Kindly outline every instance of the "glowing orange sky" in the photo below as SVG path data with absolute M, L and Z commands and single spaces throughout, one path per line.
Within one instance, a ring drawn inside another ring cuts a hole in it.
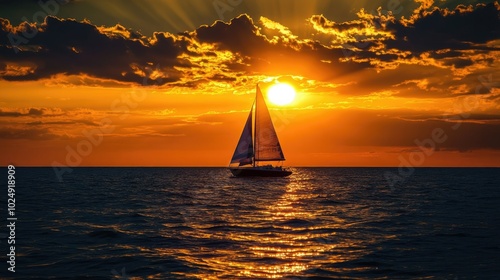
M 60 12 L 40 25 L 36 36 L 14 48 L 7 34 L 21 36 L 27 25 L 17 25 L 16 16 L 36 12 L 36 6 L 16 10 L 8 20 L 3 20 L 0 44 L 0 145 L 2 152 L 1 164 L 40 166 L 227 166 L 255 95 L 255 84 L 259 82 L 265 94 L 269 86 L 279 81 L 293 85 L 297 92 L 296 100 L 287 106 L 268 105 L 289 166 L 396 166 L 408 164 L 415 166 L 500 166 L 499 20 L 488 30 L 453 30 L 456 21 L 475 20 L 478 15 L 489 25 L 488 15 L 500 14 L 499 4 L 459 6 L 460 1 L 452 1 L 446 4 L 420 0 L 401 5 L 379 1 L 381 15 L 366 1 L 342 2 L 344 10 L 320 12 L 331 6 L 322 0 L 303 7 L 298 2 L 274 1 L 276 7 L 266 6 L 260 1 L 233 6 L 224 13 L 226 23 L 213 24 L 221 14 L 211 5 L 191 9 L 180 2 L 159 2 L 163 9 L 171 5 L 167 16 L 159 17 L 154 5 L 146 1 L 139 13 L 130 12 L 140 4 L 134 1 L 114 11 L 112 19 L 123 18 L 112 23 L 105 16 L 116 2 L 81 1 L 61 6 Z M 425 29 L 433 12 L 441 16 L 440 29 L 431 34 Z M 93 18 L 81 23 L 82 11 L 97 11 Z M 55 36 L 72 30 L 74 35 Z M 449 34 L 440 41 L 439 32 Z M 393 12 L 384 11 L 391 4 Z

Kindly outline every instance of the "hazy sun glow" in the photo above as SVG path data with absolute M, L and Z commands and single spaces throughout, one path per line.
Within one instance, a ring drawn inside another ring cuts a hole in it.
M 294 88 L 290 85 L 285 83 L 277 83 L 279 84 L 272 85 L 268 90 L 268 97 L 271 102 L 277 105 L 285 105 L 289 104 L 294 101 L 296 93 Z

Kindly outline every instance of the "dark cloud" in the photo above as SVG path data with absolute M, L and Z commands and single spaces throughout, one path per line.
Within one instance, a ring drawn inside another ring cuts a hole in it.
M 500 38 L 500 6 L 496 1 L 495 3 L 479 4 L 474 7 L 459 5 L 453 10 L 435 8 L 430 12 L 421 11 L 416 18 L 409 21 L 391 21 L 387 23 L 386 29 L 392 32 L 396 37 L 392 40 L 387 40 L 385 45 L 389 48 L 395 48 L 401 50 L 408 50 L 417 53 L 446 49 L 459 50 L 472 49 L 477 48 L 476 44 L 483 44 L 489 41 Z
M 350 48 L 347 58 L 356 61 L 368 60 L 382 70 L 391 69 L 403 63 L 412 64 L 433 64 L 438 67 L 461 68 L 472 66 L 476 63 L 491 65 L 495 59 L 491 57 L 484 57 L 474 61 L 469 57 L 474 54 L 483 54 L 495 51 L 500 51 L 500 48 L 488 43 L 500 38 L 500 6 L 498 2 L 466 6 L 460 5 L 453 9 L 433 7 L 428 2 L 417 9 L 410 19 L 397 18 L 387 13 L 369 14 L 364 11 L 358 13 L 359 19 L 342 23 L 337 23 L 317 15 L 311 17 L 309 21 L 318 32 L 333 36 L 332 46 L 344 46 L 347 41 Z M 447 60 L 442 63 L 428 59 Z
M 399 96 L 426 97 L 448 97 L 463 94 L 486 94 L 493 93 L 492 89 L 498 87 L 494 82 L 487 87 L 478 87 L 481 83 L 477 80 L 480 76 L 497 72 L 498 54 L 500 50 L 493 42 L 500 38 L 500 6 L 497 1 L 493 3 L 466 6 L 460 5 L 453 9 L 432 7 L 428 8 L 419 8 L 415 14 L 409 19 L 397 19 L 390 16 L 361 14 L 360 17 L 376 30 L 389 32 L 389 35 L 351 44 L 354 49 L 350 53 L 350 59 L 360 61 L 366 58 L 382 72 L 376 75 L 368 71 L 361 80 L 340 93 L 359 92 L 374 92 L 378 90 L 397 89 Z M 334 25 L 326 19 L 322 18 L 320 30 L 327 33 L 329 28 L 335 29 Z M 388 57 L 387 52 L 393 55 Z
M 29 108 L 27 112 L 11 111 L 4 111 L 0 109 L 0 117 L 12 117 L 31 116 L 41 116 L 45 114 L 46 109 L 44 108 Z
M 60 138 L 60 136 L 53 133 L 47 128 L 19 128 L 5 127 L 0 129 L 0 139 L 17 139 L 40 140 L 51 140 Z
M 103 30 L 87 22 L 79 22 L 72 20 L 62 20 L 55 17 L 47 17 L 44 22 L 35 33 L 35 26 L 25 23 L 15 27 L 9 25 L 7 21 L 2 21 L 2 31 L 0 31 L 0 64 L 32 63 L 32 71 L 27 75 L 4 74 L 2 78 L 8 80 L 34 80 L 48 78 L 57 74 L 75 75 L 84 74 L 94 77 L 138 84 L 162 84 L 178 80 L 180 73 L 173 68 L 182 64 L 177 57 L 186 50 L 186 42 L 167 34 L 161 33 L 155 33 L 150 41 L 135 39 L 138 37 L 137 33 L 126 33 L 120 25 L 111 29 Z M 149 74 L 154 71 L 157 64 L 163 75 L 148 79 Z M 31 38 L 25 34 L 35 34 Z
M 221 81 L 233 82 L 237 80 L 236 78 L 232 77 L 222 74 L 216 74 L 210 78 L 210 80 Z
M 194 87 L 212 80 L 234 83 L 238 81 L 237 75 L 294 75 L 332 83 L 355 84 L 359 89 L 344 91 L 349 94 L 370 94 L 366 90 L 386 89 L 410 79 L 419 79 L 442 73 L 444 68 L 453 73 L 445 73 L 456 83 L 453 75 L 465 76 L 478 69 L 493 65 L 496 60 L 492 51 L 500 50 L 487 42 L 500 38 L 500 7 L 497 2 L 472 6 L 458 6 L 452 10 L 434 7 L 418 9 L 410 19 L 400 18 L 384 14 L 373 15 L 362 12 L 358 13 L 359 19 L 345 22 L 334 22 L 321 15 L 314 15 L 308 20 L 321 32 L 335 31 L 338 36 L 346 36 L 349 46 L 334 40 L 329 44 L 307 39 L 299 39 L 288 31 L 272 38 L 265 37 L 259 26 L 246 13 L 226 22 L 217 21 L 211 25 L 203 25 L 193 31 L 176 34 L 156 32 L 150 38 L 120 25 L 109 27 L 98 27 L 86 21 L 82 22 L 48 16 L 41 25 L 22 23 L 15 27 L 6 20 L 0 20 L 0 78 L 11 81 L 35 80 L 52 78 L 58 75 L 77 75 L 100 79 L 103 84 L 110 81 L 143 85 L 165 85 Z M 419 66 L 412 74 L 421 73 L 412 78 L 401 72 L 402 65 Z M 362 81 L 352 81 L 354 73 L 366 74 Z M 389 72 L 381 77 L 373 70 Z
M 457 68 L 462 68 L 473 65 L 475 63 L 470 59 L 456 58 L 458 59 L 451 59 L 444 61 L 444 65 L 450 66 L 452 65 Z
M 30 108 L 29 113 L 28 111 L 28 115 L 36 116 L 40 116 L 43 115 L 44 111 L 43 109 Z
M 0 111 L 0 117 L 14 117 L 23 116 L 23 114 L 19 112 L 3 112 L 1 109 Z
M 90 126 L 98 126 L 100 125 L 96 123 L 91 121 L 85 120 L 76 120 L 72 121 L 48 121 L 42 122 L 44 121 L 37 121 L 25 123 L 28 125 L 33 126 L 52 125 L 67 125 L 82 124 Z
M 304 41 L 292 38 L 282 38 L 276 42 L 272 41 L 260 33 L 259 29 L 248 15 L 241 15 L 227 23 L 219 21 L 210 26 L 203 26 L 197 29 L 194 34 L 196 39 L 201 42 L 215 44 L 219 50 L 228 50 L 244 57 L 243 63 L 230 65 L 232 71 L 245 71 L 251 73 L 260 73 L 272 75 L 281 75 L 285 74 L 312 77 L 321 80 L 327 80 L 363 69 L 373 67 L 367 62 L 357 62 L 349 61 L 342 63 L 342 67 L 338 67 L 339 59 L 345 57 L 345 50 L 341 48 L 331 48 L 314 41 Z M 334 65 L 323 62 L 327 60 L 335 61 Z
M 202 42 L 214 43 L 222 46 L 221 49 L 226 49 L 246 55 L 250 55 L 256 52 L 255 50 L 265 50 L 268 46 L 268 42 L 264 36 L 259 34 L 257 26 L 255 26 L 252 19 L 246 15 L 241 15 L 227 23 L 220 21 L 215 22 L 213 25 L 209 26 L 205 25 L 200 27 L 196 30 L 196 37 Z

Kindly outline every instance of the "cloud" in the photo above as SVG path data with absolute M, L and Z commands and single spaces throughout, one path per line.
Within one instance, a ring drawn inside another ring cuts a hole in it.
M 498 58 L 500 54 L 498 43 L 500 36 L 500 6 L 498 2 L 465 6 L 460 4 L 453 9 L 441 8 L 432 6 L 433 1 L 421 0 L 420 5 L 409 19 L 395 17 L 390 13 L 384 14 L 380 8 L 376 13 L 369 14 L 362 10 L 357 14 L 358 19 L 339 23 L 329 20 L 321 15 L 312 16 L 309 20 L 315 30 L 321 35 L 330 35 L 330 48 L 343 46 L 349 49 L 344 60 L 361 62 L 367 61 L 378 70 L 376 74 L 372 71 L 363 70 L 363 79 L 359 79 L 352 85 L 337 92 L 347 94 L 363 92 L 367 93 L 390 89 L 394 87 L 398 89 L 395 94 L 410 97 L 448 97 L 458 94 L 491 94 L 497 86 L 495 81 L 488 87 L 483 87 L 478 92 L 478 77 L 498 72 Z M 338 79 L 335 81 L 346 83 L 346 80 Z M 499 80 L 495 75 L 494 80 Z
M 360 19 L 347 22 L 338 22 L 331 21 L 322 15 L 313 15 L 309 20 L 315 30 L 327 34 L 333 35 L 334 39 L 333 43 L 341 45 L 348 44 L 352 44 L 359 49 L 358 45 L 365 45 L 369 42 L 377 41 L 377 40 L 393 38 L 393 35 L 388 31 L 381 28 L 381 21 L 377 21 L 378 18 L 372 15 L 368 14 L 363 10 L 362 10 L 357 14 Z M 380 19 L 387 21 L 388 19 L 381 16 Z
M 453 66 L 460 68 L 473 64 L 462 51 L 468 50 L 483 51 L 500 51 L 498 47 L 488 45 L 487 43 L 500 38 L 500 6 L 498 2 L 471 6 L 458 5 L 454 10 L 431 7 L 433 1 L 423 1 L 417 1 L 422 4 L 409 19 L 396 19 L 391 13 L 383 14 L 380 8 L 376 14 L 369 14 L 362 10 L 357 14 L 359 19 L 340 23 L 333 22 L 320 15 L 312 16 L 309 20 L 317 31 L 324 34 L 329 34 L 335 37 L 331 44 L 342 44 L 349 43 L 352 50 L 352 59 L 359 59 L 368 58 L 385 62 L 409 63 L 414 64 L 410 59 L 414 57 L 423 58 L 422 54 L 435 58 L 464 57 L 461 59 L 449 60 L 441 66 Z M 389 53 L 397 54 L 397 58 L 388 60 L 381 56 L 373 56 L 374 51 L 380 54 Z
M 177 34 L 156 31 L 150 38 L 119 24 L 109 27 L 97 26 L 87 21 L 79 21 L 48 16 L 41 25 L 25 23 L 13 27 L 8 20 L 0 20 L 0 78 L 9 81 L 19 81 L 47 79 L 52 83 L 100 86 L 151 85 L 198 88 L 204 86 L 209 87 L 216 84 L 237 85 L 265 76 L 299 76 L 311 80 L 348 85 L 338 88 L 338 93 L 349 95 L 366 94 L 399 86 L 403 95 L 421 91 L 447 95 L 460 89 L 470 92 L 470 88 L 462 88 L 459 78 L 469 79 L 474 75 L 497 69 L 500 49 L 495 42 L 500 36 L 499 3 L 463 5 L 450 9 L 432 6 L 433 1 L 421 0 L 420 5 L 409 18 L 398 18 L 379 9 L 372 14 L 360 9 L 355 20 L 340 22 L 333 21 L 322 15 L 312 15 L 306 22 L 318 35 L 330 37 L 329 42 L 295 36 L 288 27 L 265 17 L 256 22 L 245 13 L 227 22 L 219 21 Z M 422 88 L 423 82 L 411 83 L 418 78 L 427 81 L 429 86 Z M 434 85 L 432 79 L 438 75 L 442 81 Z
M 242 71 L 246 73 L 256 73 L 268 75 L 294 75 L 312 77 L 321 80 L 327 80 L 333 77 L 355 72 L 370 66 L 368 62 L 358 62 L 346 61 L 341 65 L 324 63 L 325 60 L 336 60 L 345 56 L 342 48 L 330 48 L 318 42 L 306 39 L 300 40 L 291 35 L 281 32 L 284 36 L 277 39 L 270 39 L 261 33 L 259 28 L 248 15 L 242 15 L 226 23 L 218 21 L 210 26 L 203 26 L 197 29 L 194 34 L 196 39 L 200 42 L 214 44 L 218 50 L 226 50 L 243 57 L 243 61 L 235 65 L 231 65 L 230 69 L 234 71 Z M 284 27 L 268 20 L 264 20 L 266 27 L 280 30 Z
M 149 85 L 179 85 L 191 83 L 196 80 L 205 81 L 217 80 L 224 75 L 228 80 L 235 81 L 235 71 L 241 75 L 257 72 L 278 73 L 285 71 L 291 74 L 311 76 L 318 73 L 324 73 L 322 79 L 358 70 L 368 66 L 366 62 L 358 63 L 347 62 L 341 67 L 327 65 L 321 61 L 343 57 L 342 50 L 329 48 L 313 41 L 296 39 L 286 27 L 266 19 L 262 19 L 267 28 L 278 30 L 283 36 L 278 40 L 270 39 L 259 32 L 259 28 L 248 15 L 242 15 L 226 23 L 218 21 L 209 26 L 202 26 L 192 32 L 185 32 L 177 35 L 155 31 L 152 37 L 147 37 L 119 25 L 111 27 L 98 27 L 87 21 L 79 22 L 69 19 L 61 19 L 50 16 L 40 25 L 25 22 L 13 27 L 7 20 L 1 20 L 0 43 L 0 77 L 9 81 L 39 80 L 57 77 L 59 75 L 71 76 L 80 75 L 102 80 Z
M 248 15 L 242 15 L 233 19 L 228 23 L 217 21 L 212 26 L 205 25 L 198 28 L 195 32 L 196 38 L 201 42 L 213 43 L 220 46 L 221 49 L 227 49 L 245 55 L 249 55 L 253 54 L 258 50 L 265 50 L 268 44 L 266 38 L 258 32 L 258 27 L 254 25 L 253 21 Z
M 53 133 L 47 128 L 22 128 L 8 127 L 0 128 L 0 139 L 17 139 L 40 140 L 47 140 L 60 139 L 61 136 Z
M 73 121 L 39 121 L 29 122 L 25 124 L 32 126 L 55 125 L 70 125 L 81 124 L 91 126 L 98 126 L 100 125 L 92 121 L 86 120 L 75 120 Z
M 427 139 L 432 139 L 432 132 L 437 129 L 444 133 L 446 140 L 436 144 L 436 149 L 459 151 L 465 151 L 487 149 L 500 150 L 500 117 L 499 113 L 488 115 L 451 115 L 443 116 L 436 113 L 407 110 L 365 110 L 353 109 L 330 111 L 332 110 L 318 110 L 303 112 L 297 111 L 292 125 L 287 127 L 287 131 L 292 129 L 291 133 L 299 133 L 299 131 L 307 131 L 308 137 L 297 140 L 297 148 L 311 146 L 311 151 L 316 147 L 321 147 L 324 151 L 338 149 L 338 147 L 401 147 L 414 148 Z M 328 124 L 328 129 L 324 129 L 324 124 Z M 296 145 L 293 136 L 291 142 Z
M 409 20 L 392 21 L 387 23 L 386 29 L 395 35 L 395 39 L 385 41 L 386 48 L 395 48 L 401 50 L 408 50 L 414 53 L 421 53 L 427 51 L 445 50 L 488 49 L 489 47 L 481 45 L 493 40 L 500 38 L 500 7 L 498 2 L 485 4 L 478 4 L 474 7 L 470 6 L 459 5 L 453 10 L 434 8 L 427 12 L 428 4 Z M 500 50 L 498 47 L 493 49 Z
M 19 112 L 15 112 L 9 111 L 5 112 L 1 110 L 0 111 L 0 117 L 14 117 L 23 116 L 23 114 Z
M 259 20 L 259 21 L 266 29 L 275 30 L 281 35 L 286 38 L 292 38 L 294 39 L 298 37 L 294 35 L 293 35 L 289 28 L 277 22 L 271 20 L 265 17 L 261 16 Z
M 35 116 L 41 116 L 44 112 L 44 110 L 42 109 L 30 108 L 29 113 L 28 111 L 28 115 Z
M 27 108 L 16 110 L 11 110 L 5 111 L 5 109 L 0 109 L 0 117 L 18 117 L 27 116 L 38 117 L 43 115 L 46 116 L 52 116 L 59 115 L 62 113 L 60 109 L 56 108 Z
M 186 43 L 182 38 L 166 33 L 156 32 L 152 37 L 147 39 L 136 32 L 132 32 L 119 25 L 108 28 L 99 28 L 88 22 L 79 22 L 69 19 L 59 19 L 50 15 L 39 27 L 34 24 L 22 23 L 18 26 L 12 26 L 7 20 L 2 20 L 0 35 L 0 66 L 3 65 L 2 78 L 11 81 L 34 80 L 48 78 L 58 74 L 73 75 L 85 74 L 99 78 L 139 84 L 163 84 L 178 80 L 180 73 L 174 67 L 184 65 L 177 57 L 186 50 Z M 30 69 L 17 70 L 16 65 L 29 65 Z M 154 77 L 156 66 L 161 70 Z

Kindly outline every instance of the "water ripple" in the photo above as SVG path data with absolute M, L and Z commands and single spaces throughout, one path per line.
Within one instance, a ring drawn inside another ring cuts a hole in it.
M 52 181 L 52 168 L 19 168 L 19 186 L 19 211 L 19 275 L 24 279 L 52 278 L 125 279 L 340 279 L 368 279 L 437 278 L 441 279 L 490 278 L 500 274 L 498 266 L 500 223 L 500 191 L 494 183 L 500 181 L 499 169 L 418 169 L 405 185 L 394 189 L 388 188 L 383 175 L 386 168 L 296 168 L 290 178 L 230 178 L 227 170 L 219 168 L 76 168 L 61 184 Z

